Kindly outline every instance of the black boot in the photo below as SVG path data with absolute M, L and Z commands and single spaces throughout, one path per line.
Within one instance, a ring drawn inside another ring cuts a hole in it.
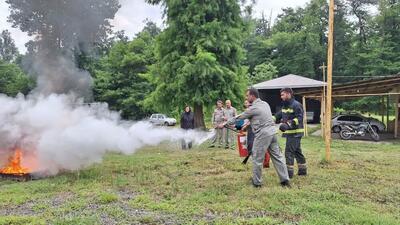
M 287 181 L 284 181 L 280 183 L 282 187 L 291 188 L 291 186 L 289 180 L 285 180 Z
M 307 169 L 306 164 L 299 164 L 298 167 L 298 175 L 301 176 L 306 176 L 307 174 Z
M 288 175 L 290 179 L 292 179 L 294 175 L 294 169 L 291 165 L 291 167 L 288 166 L 287 168 L 288 172 Z

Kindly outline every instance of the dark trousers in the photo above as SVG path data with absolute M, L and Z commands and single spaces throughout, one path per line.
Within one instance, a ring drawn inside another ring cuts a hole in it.
M 298 175 L 307 175 L 307 172 L 306 157 L 304 157 L 303 153 L 301 150 L 301 137 L 297 137 L 290 136 L 286 137 L 286 147 L 285 152 L 286 162 L 286 166 L 288 170 L 289 178 L 292 178 L 294 173 L 294 161 L 296 158 L 297 165 L 299 169 L 299 171 Z
M 296 159 L 298 165 L 302 165 L 306 164 L 306 160 L 302 152 L 301 145 L 301 137 L 294 137 L 288 136 L 286 142 L 285 154 L 286 160 L 286 164 L 289 166 L 293 166 L 294 164 L 294 160 Z
M 248 128 L 247 137 L 247 149 L 250 153 L 252 150 L 255 136 L 253 132 L 252 133 L 252 128 L 250 127 Z

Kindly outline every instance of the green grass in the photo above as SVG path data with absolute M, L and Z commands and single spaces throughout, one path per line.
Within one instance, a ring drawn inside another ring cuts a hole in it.
M 295 177 L 292 181 L 293 189 L 283 189 L 279 185 L 277 176 L 272 168 L 264 170 L 264 186 L 260 189 L 253 189 L 249 183 L 251 172 L 251 164 L 243 167 L 236 151 L 217 149 L 208 149 L 202 146 L 190 151 L 182 151 L 169 145 L 143 149 L 135 155 L 128 156 L 116 154 L 110 154 L 105 157 L 104 162 L 78 172 L 60 174 L 54 177 L 28 182 L 0 181 L 0 224 L 183 224 L 399 224 L 400 218 L 400 177 L 399 172 L 400 144 L 375 144 L 355 142 L 334 141 L 332 148 L 332 162 L 324 162 L 324 146 L 320 138 L 311 137 L 303 140 L 303 147 L 308 160 L 310 174 L 306 177 Z

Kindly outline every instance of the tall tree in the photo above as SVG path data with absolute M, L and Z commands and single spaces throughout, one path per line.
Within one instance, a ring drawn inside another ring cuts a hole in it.
M 32 0 L 28 1 L 12 0 L 5 0 L 9 5 L 11 12 L 9 18 L 14 27 L 19 27 L 21 31 L 26 32 L 31 36 L 35 36 L 40 44 L 40 48 L 51 48 L 52 50 L 61 49 L 66 49 L 76 47 L 83 47 L 79 44 L 90 44 L 100 40 L 105 37 L 110 30 L 110 23 L 108 19 L 112 19 L 119 8 L 118 0 L 72 0 L 68 1 L 62 0 Z
M 1 32 L 0 37 L 0 60 L 1 60 L 8 63 L 13 61 L 18 57 L 19 53 L 14 41 L 11 36 L 11 33 L 7 30 L 5 30 Z
M 96 101 L 107 102 L 111 109 L 121 111 L 123 118 L 130 119 L 142 119 L 147 115 L 147 111 L 143 105 L 143 100 L 153 89 L 150 83 L 145 79 L 144 74 L 148 72 L 150 66 L 155 63 L 155 57 L 154 53 L 155 39 L 161 30 L 156 27 L 154 23 L 148 21 L 143 31 L 139 33 L 135 39 L 129 42 L 121 40 L 112 47 L 108 55 L 101 60 L 97 69 L 94 88 L 94 97 Z
M 334 82 L 339 83 L 347 82 L 351 80 L 354 74 L 348 73 L 348 69 L 349 61 L 353 60 L 351 56 L 353 38 L 355 35 L 352 25 L 348 19 L 348 10 L 343 0 L 335 0 L 335 5 L 336 7 L 335 12 L 334 35 L 335 36 L 334 43 L 334 61 L 333 74 L 338 77 L 334 78 Z
M 264 12 L 263 12 L 260 19 L 256 19 L 255 22 L 255 33 L 257 36 L 268 37 L 271 33 L 271 18 L 267 20 L 266 16 L 265 16 Z
M 365 45 L 367 41 L 368 29 L 368 21 L 371 17 L 371 16 L 368 9 L 369 7 L 377 5 L 379 0 L 345 0 L 348 5 L 350 9 L 350 14 L 355 16 L 357 20 L 356 22 L 356 26 L 355 26 L 358 31 L 358 41 L 360 45 L 358 46 L 362 46 Z
M 28 94 L 31 89 L 32 89 L 34 82 L 25 74 L 23 72 L 16 64 L 8 63 L 0 60 L 0 93 L 2 93 L 13 97 L 19 93 Z
M 158 87 L 146 101 L 156 103 L 157 108 L 164 111 L 182 107 L 186 104 L 194 105 L 195 127 L 205 127 L 203 106 L 210 106 L 218 99 L 232 98 L 234 101 L 238 102 L 246 83 L 245 69 L 241 64 L 244 57 L 242 45 L 244 24 L 241 14 L 241 9 L 237 0 L 223 0 L 219 1 L 209 0 L 200 1 L 196 0 L 181 1 L 173 0 L 164 0 L 167 27 L 158 39 L 157 55 L 159 61 L 152 71 L 153 80 Z M 160 3 L 161 1 L 150 0 L 151 3 Z
M 113 19 L 120 6 L 117 0 L 21 0 L 5 0 L 9 5 L 10 11 L 9 22 L 13 23 L 13 27 L 18 27 L 29 35 L 34 37 L 35 48 L 37 50 L 31 59 L 32 63 L 28 63 L 31 67 L 30 73 L 37 76 L 37 91 L 42 94 L 59 93 L 66 93 L 73 92 L 89 98 L 91 94 L 90 88 L 92 83 L 92 80 L 89 73 L 76 66 L 80 52 L 89 52 L 96 43 L 106 39 L 107 34 L 111 32 L 111 28 L 110 19 Z
M 397 74 L 400 70 L 400 2 L 396 0 L 380 0 L 379 5 L 379 13 L 375 19 L 375 29 L 376 31 L 367 47 L 366 52 L 359 55 L 366 60 L 365 69 L 365 74 L 373 76 L 376 75 L 386 75 Z
M 276 78 L 278 72 L 276 67 L 270 63 L 263 63 L 261 64 L 256 66 L 253 73 L 250 76 L 250 84 L 253 85 L 258 83 Z

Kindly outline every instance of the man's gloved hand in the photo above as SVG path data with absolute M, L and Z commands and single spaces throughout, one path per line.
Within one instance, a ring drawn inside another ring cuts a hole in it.
M 295 123 L 293 122 L 295 121 L 289 120 L 287 121 L 283 123 L 282 122 L 279 128 L 282 132 L 284 132 L 288 130 L 295 129 L 296 127 Z
M 279 127 L 279 130 L 283 132 L 285 132 L 290 129 L 289 125 L 286 123 L 281 123 Z
M 291 120 L 289 120 L 285 123 L 287 123 L 290 129 L 292 129 L 296 128 L 295 122 Z

